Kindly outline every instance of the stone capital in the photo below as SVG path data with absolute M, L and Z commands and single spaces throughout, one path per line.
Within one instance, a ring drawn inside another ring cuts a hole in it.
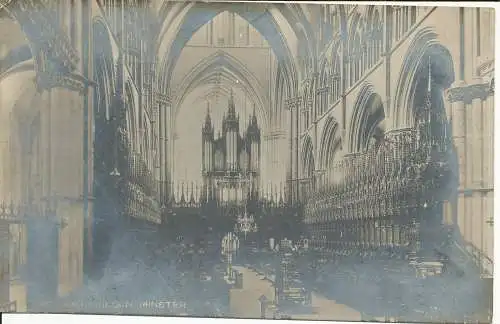
M 302 114 L 306 114 L 306 113 L 310 112 L 311 109 L 310 108 L 306 106 L 307 107 L 303 107 L 300 111 Z
M 476 69 L 479 75 L 486 75 L 493 72 L 494 70 L 494 59 L 489 57 L 482 56 L 477 58 L 476 64 L 477 68 Z
M 481 82 L 476 83 L 472 84 L 453 87 L 448 89 L 446 92 L 449 102 L 458 102 L 471 103 L 475 99 L 479 99 L 483 100 L 492 94 L 494 87 L 494 83 L 490 82 L 484 83 L 481 79 Z
M 340 73 L 336 73 L 331 76 L 331 80 L 332 82 L 337 81 L 341 79 L 341 75 Z
M 159 103 L 166 106 L 170 106 L 172 102 L 171 97 L 170 95 L 158 92 L 157 93 L 156 91 L 155 96 L 157 103 Z
M 96 86 L 95 82 L 87 79 L 79 74 L 67 72 L 66 73 L 62 73 L 50 71 L 42 71 L 37 74 L 36 79 L 37 85 L 39 90 L 47 90 L 59 87 L 67 89 L 72 91 L 76 91 L 82 94 L 87 90 L 89 86 Z
M 296 97 L 287 99 L 286 102 L 286 109 L 290 110 L 291 111 L 297 109 L 300 105 L 302 101 L 302 97 L 298 96 Z
M 265 140 L 271 140 L 276 139 L 285 138 L 287 133 L 285 132 L 287 131 L 277 130 L 273 130 L 275 131 L 270 131 L 264 135 Z
M 328 92 L 330 88 L 329 86 L 325 86 L 327 87 L 322 87 L 317 89 L 316 92 L 316 94 L 321 94 L 325 92 Z

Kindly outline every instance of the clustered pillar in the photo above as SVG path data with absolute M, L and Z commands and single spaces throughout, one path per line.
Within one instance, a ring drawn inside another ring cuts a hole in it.
M 493 82 L 485 82 L 481 79 L 470 85 L 462 81 L 453 85 L 448 91 L 448 99 L 450 103 L 452 124 L 452 136 L 458 162 L 458 187 L 456 199 L 456 216 L 451 216 L 458 230 L 458 234 L 467 244 L 470 253 L 476 256 L 482 269 L 491 273 L 492 269 L 493 249 L 492 241 L 493 231 L 493 124 L 494 117 L 493 112 L 494 107 L 493 100 Z M 482 218 L 476 217 L 483 214 Z

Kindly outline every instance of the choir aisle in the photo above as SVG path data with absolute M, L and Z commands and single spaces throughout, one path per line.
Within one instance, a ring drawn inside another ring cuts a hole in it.
M 230 296 L 230 314 L 235 317 L 242 318 L 260 318 L 261 314 L 259 298 L 264 295 L 268 301 L 274 300 L 274 284 L 272 279 L 265 277 L 260 273 L 247 267 L 241 266 L 235 266 L 234 269 L 240 272 L 243 276 L 243 285 L 242 289 L 231 289 Z M 277 314 L 287 314 L 291 319 L 304 320 L 330 320 L 334 318 L 339 321 L 361 321 L 362 317 L 360 312 L 352 308 L 328 299 L 318 293 L 314 292 L 312 296 L 312 309 L 309 311 L 291 313 L 270 306 L 266 308 L 264 317 L 269 319 L 276 318 Z

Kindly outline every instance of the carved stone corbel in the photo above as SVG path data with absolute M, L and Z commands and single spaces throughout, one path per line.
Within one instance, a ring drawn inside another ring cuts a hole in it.
M 171 105 L 172 101 L 170 96 L 168 94 L 158 93 L 160 92 L 155 92 L 155 97 L 157 102 L 164 105 L 168 106 Z
M 459 101 L 466 103 L 471 103 L 475 99 L 486 99 L 490 95 L 491 91 L 491 82 L 489 83 L 481 83 L 466 85 L 448 89 L 447 94 L 448 99 L 451 103 Z
M 87 90 L 89 86 L 96 86 L 95 82 L 91 81 L 80 75 L 75 73 L 69 73 L 71 72 L 64 73 L 49 71 L 42 71 L 37 74 L 36 80 L 38 88 L 41 91 L 59 87 L 71 90 L 72 91 L 77 91 L 81 94 L 84 94 Z
M 286 102 L 286 107 L 287 109 L 293 111 L 291 110 L 298 109 L 302 101 L 302 97 L 298 96 L 296 97 L 287 99 Z

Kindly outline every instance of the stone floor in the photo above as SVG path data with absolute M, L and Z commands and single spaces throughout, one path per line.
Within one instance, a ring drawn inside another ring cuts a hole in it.
M 261 318 L 259 297 L 263 295 L 270 301 L 274 300 L 274 288 L 271 281 L 263 278 L 261 274 L 242 266 L 234 266 L 233 268 L 243 274 L 243 289 L 231 289 L 230 294 L 230 308 L 231 316 L 245 318 Z M 328 299 L 318 293 L 313 293 L 312 300 L 312 313 L 294 314 L 290 315 L 292 319 L 309 320 L 326 320 L 349 321 L 360 321 L 362 318 L 359 312 L 351 308 Z M 273 318 L 272 309 L 268 308 L 266 314 L 266 318 Z

